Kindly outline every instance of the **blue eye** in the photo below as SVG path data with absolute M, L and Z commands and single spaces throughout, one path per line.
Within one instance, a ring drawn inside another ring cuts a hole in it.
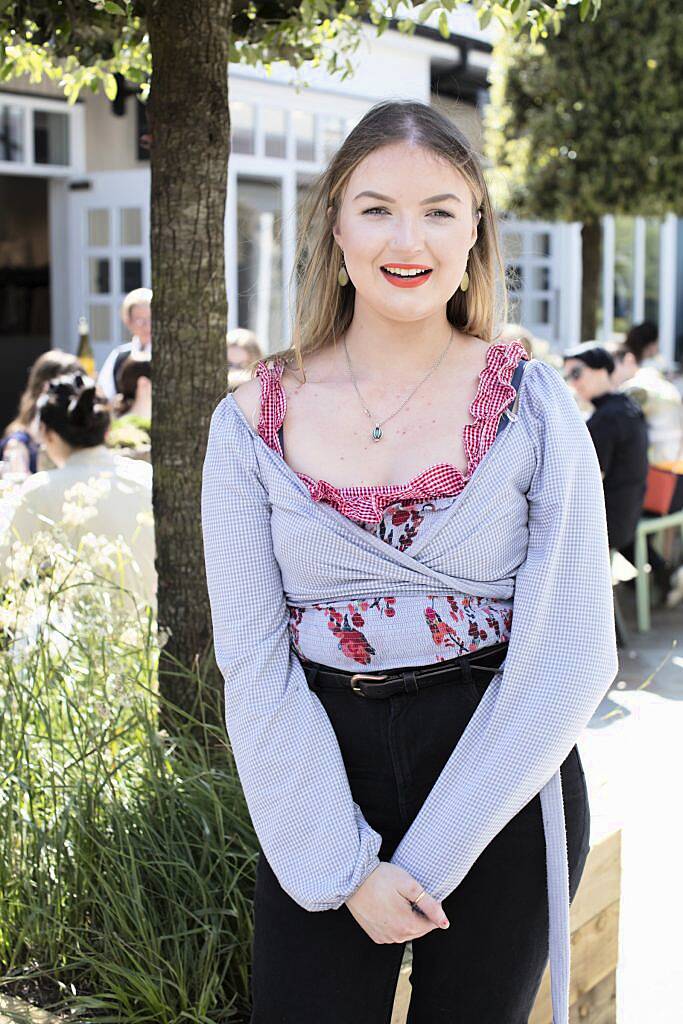
M 375 208 L 370 208 L 363 211 L 363 214 L 375 214 L 379 213 L 388 212 L 385 207 L 373 207 Z M 452 218 L 453 216 L 450 212 L 442 209 L 430 211 L 430 213 L 436 213 L 442 215 L 447 218 Z M 436 219 L 442 219 L 441 217 Z

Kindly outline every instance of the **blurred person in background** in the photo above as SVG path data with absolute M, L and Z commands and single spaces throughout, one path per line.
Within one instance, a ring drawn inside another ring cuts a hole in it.
M 151 359 L 147 352 L 128 353 L 117 374 L 117 393 L 112 405 L 114 418 L 107 437 L 107 442 L 110 447 L 132 447 L 137 448 L 151 444 L 152 387 L 151 382 Z
M 614 368 L 614 360 L 607 348 L 590 341 L 564 351 L 564 379 L 583 402 L 591 404 L 594 410 L 586 422 L 598 456 L 603 482 L 609 543 L 611 548 L 619 550 L 633 541 L 640 516 L 647 483 L 648 462 L 647 455 L 648 434 L 645 419 L 641 409 L 629 396 L 617 390 L 611 378 Z
M 261 358 L 263 354 L 255 333 L 248 329 L 239 327 L 227 332 L 226 338 L 228 371 L 228 390 L 232 391 L 241 383 L 250 378 L 250 365 Z
M 0 455 L 3 475 L 11 475 L 13 479 L 17 480 L 37 472 L 39 468 L 49 468 L 40 464 L 39 424 L 36 415 L 36 402 L 43 389 L 46 382 L 59 374 L 77 371 L 85 372 L 75 356 L 60 349 L 52 349 L 41 354 L 31 367 L 26 387 L 20 399 L 16 418 L 6 427 L 0 443 Z
M 546 339 L 535 335 L 528 329 L 518 323 L 508 323 L 503 326 L 499 336 L 499 342 L 509 342 L 520 341 L 531 358 L 535 358 L 554 366 L 561 372 L 562 360 L 560 356 L 552 351 L 551 343 Z
M 654 465 L 671 462 L 683 457 L 683 399 L 677 387 L 665 377 L 657 361 L 659 341 L 657 327 L 649 322 L 644 322 L 631 328 L 624 341 L 613 346 L 611 350 L 615 360 L 615 370 L 612 379 L 619 390 L 628 395 L 642 408 L 648 426 L 649 438 L 649 462 Z
M 529 330 L 518 323 L 508 323 L 503 326 L 498 339 L 499 342 L 509 342 L 518 341 L 522 344 L 531 359 L 534 355 L 534 335 Z
M 125 295 L 121 308 L 121 320 L 132 335 L 131 340 L 116 347 L 107 355 L 97 378 L 97 385 L 109 400 L 113 400 L 117 392 L 117 375 L 123 362 L 130 353 L 145 352 L 151 359 L 151 312 L 152 290 L 147 288 L 138 288 Z
M 126 458 L 111 451 L 104 442 L 112 419 L 108 403 L 91 378 L 80 372 L 62 374 L 49 381 L 36 403 L 40 438 L 57 469 L 39 472 L 28 478 L 18 490 L 0 548 L 0 573 L 4 578 L 8 572 L 6 562 L 12 545 L 17 540 L 30 547 L 32 535 L 56 525 L 59 532 L 75 550 L 84 535 L 90 533 L 113 540 L 122 538 L 131 550 L 135 564 L 125 563 L 121 578 L 115 569 L 111 578 L 137 594 L 154 607 L 156 591 L 154 528 L 152 514 L 152 468 L 147 463 Z

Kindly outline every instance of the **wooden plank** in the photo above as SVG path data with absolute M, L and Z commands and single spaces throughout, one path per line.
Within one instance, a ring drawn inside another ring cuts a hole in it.
M 616 1024 L 617 1020 L 616 997 L 616 971 L 613 971 L 600 982 L 589 992 L 581 996 L 570 1008 L 570 1024 Z
M 618 955 L 619 919 L 619 902 L 618 899 L 571 935 L 571 957 L 570 1006 L 616 969 Z M 547 966 L 542 980 L 540 989 L 528 1024 L 552 1024 L 552 1013 L 550 987 L 550 972 Z
M 592 994 L 616 969 L 618 954 L 619 906 L 621 875 L 621 830 L 616 830 L 602 838 L 591 847 L 580 885 L 571 907 L 570 922 L 572 949 L 572 975 L 570 987 L 570 1004 L 593 998 Z M 391 1024 L 404 1024 L 410 997 L 409 977 L 410 973 L 409 946 L 407 948 L 397 987 Z M 550 996 L 550 973 L 547 967 L 529 1024 L 553 1024 Z M 585 1001 L 586 1011 L 596 1014 L 596 1024 L 604 1024 L 601 1015 L 609 1012 L 596 1004 L 595 1009 Z M 593 1024 L 593 1018 L 584 1016 L 580 1024 Z M 605 1024 L 613 1019 L 604 1015 Z
M 411 988 L 409 980 L 411 969 L 411 965 L 404 960 L 403 964 L 401 968 L 392 1011 L 391 1024 L 405 1024 L 411 993 Z
M 572 934 L 601 911 L 619 899 L 621 879 L 621 830 L 612 833 L 590 849 L 581 881 L 571 907 L 570 918 L 570 929 Z

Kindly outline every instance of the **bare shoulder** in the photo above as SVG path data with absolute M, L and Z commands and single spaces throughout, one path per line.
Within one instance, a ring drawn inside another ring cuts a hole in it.
M 247 422 L 255 426 L 258 421 L 260 411 L 261 393 L 261 383 L 259 379 L 255 377 L 240 384 L 232 393 L 234 399 L 246 418 Z

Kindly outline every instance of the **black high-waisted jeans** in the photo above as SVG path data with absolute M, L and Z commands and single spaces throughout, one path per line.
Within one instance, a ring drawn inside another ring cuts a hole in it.
M 458 887 L 442 902 L 451 928 L 435 929 L 413 942 L 409 1024 L 527 1024 L 548 958 L 548 918 L 545 847 L 540 799 L 537 794 L 487 846 Z M 257 866 L 252 954 L 252 1024 L 389 1024 L 405 943 L 377 944 L 366 934 L 345 905 L 336 910 L 309 912 L 300 907 L 280 886 L 262 851 Z M 347 690 L 317 693 L 337 735 L 353 795 L 371 826 L 383 836 L 379 859 L 388 861 L 441 772 L 481 698 L 490 677 L 474 682 L 448 682 L 418 692 L 368 700 Z M 590 818 L 586 782 L 576 746 L 561 767 L 566 820 L 571 900 L 576 893 L 589 849 Z

